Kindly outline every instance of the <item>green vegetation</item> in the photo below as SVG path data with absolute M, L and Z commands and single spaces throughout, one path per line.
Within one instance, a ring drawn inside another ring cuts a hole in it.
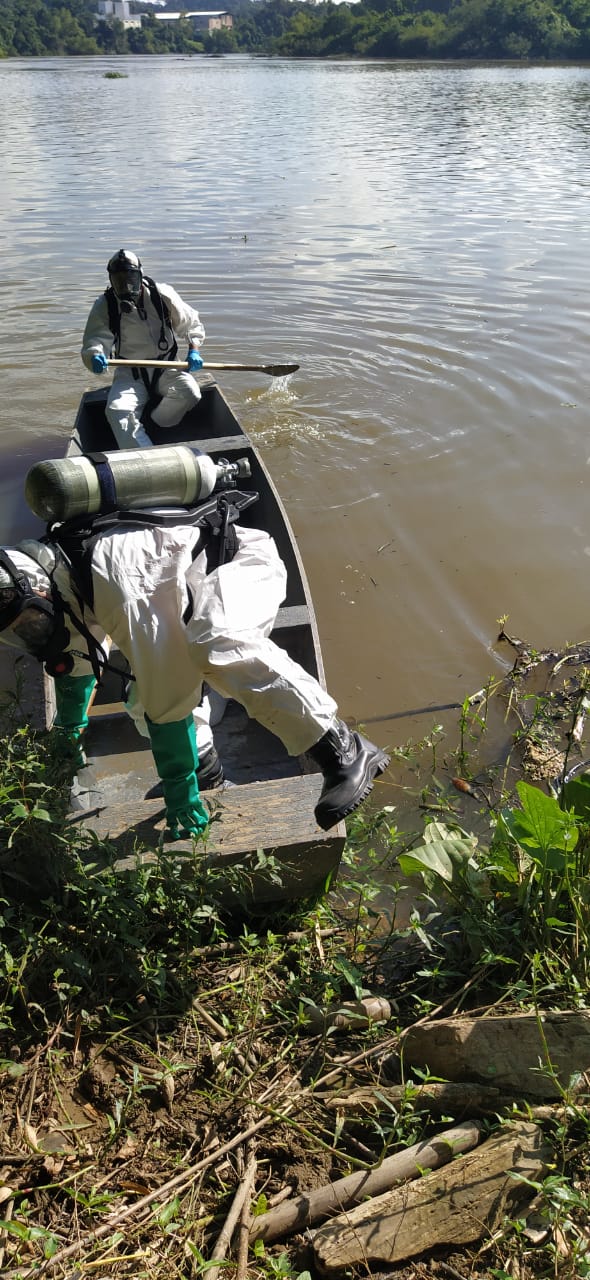
M 487 688 L 463 706 L 453 749 L 436 726 L 422 742 L 394 750 L 393 778 L 401 778 L 409 830 L 390 806 L 354 818 L 339 882 L 326 897 L 268 917 L 247 915 L 240 907 L 241 872 L 236 870 L 228 907 L 228 881 L 206 872 L 199 842 L 188 860 L 166 855 L 121 872 L 114 851 L 72 825 L 67 813 L 67 781 L 52 738 L 18 726 L 18 703 L 11 699 L 0 770 L 0 1270 L 17 1280 L 48 1273 L 160 1279 L 206 1276 L 234 1195 L 248 1168 L 256 1167 L 251 1210 L 260 1215 L 286 1187 L 303 1191 L 372 1165 L 462 1117 L 448 1106 L 441 1122 L 420 1103 L 421 1072 L 402 1076 L 402 1099 L 351 1123 L 329 1102 L 346 1084 L 381 1089 L 406 1029 L 440 1015 L 588 1010 L 590 986 L 590 779 L 585 766 L 554 791 L 525 779 L 526 767 L 545 761 L 547 777 L 564 776 L 578 761 L 590 686 L 587 666 L 567 660 L 564 687 L 543 696 L 527 693 L 526 676 L 548 656 L 528 653 L 511 681 Z M 528 1184 L 536 1199 L 536 1247 L 519 1217 L 450 1264 L 444 1274 L 537 1277 L 590 1275 L 587 1223 L 590 1206 L 590 1117 L 574 1081 L 564 1085 L 556 1103 L 532 1112 L 525 1100 L 486 1118 L 489 1133 L 521 1114 L 541 1125 L 553 1151 L 549 1172 Z M 300 1236 L 279 1245 L 250 1244 L 247 1275 L 261 1280 L 310 1276 Z M 388 999 L 394 1014 L 386 1025 L 318 1026 L 309 1013 L 370 996 Z M 508 752 L 484 765 L 494 707 L 517 723 Z M 421 1274 L 441 1275 L 440 1258 Z
M 590 0 L 467 0 L 362 0 L 354 5 L 326 3 L 311 6 L 298 0 L 232 0 L 228 7 L 234 17 L 234 28 L 195 33 L 188 18 L 172 24 L 159 22 L 151 12 L 143 16 L 141 29 L 125 29 L 120 21 L 95 22 L 93 0 L 0 0 L 0 57 L 24 57 L 44 55 L 198 53 L 245 52 L 293 57 L 346 57 L 464 59 L 585 59 L 590 57 Z M 140 2 L 132 7 L 141 12 Z

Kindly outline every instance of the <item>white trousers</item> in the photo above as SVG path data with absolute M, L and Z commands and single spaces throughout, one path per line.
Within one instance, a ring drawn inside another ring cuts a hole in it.
M 214 744 L 212 728 L 221 721 L 225 710 L 227 700 L 212 690 L 203 693 L 200 703 L 193 709 L 192 714 L 195 727 L 197 746 L 200 760 L 204 757 Z M 135 684 L 131 682 L 129 693 L 125 708 L 140 735 L 148 740 L 150 739 L 143 707 L 135 695 Z
M 198 555 L 185 575 L 195 601 L 195 613 L 185 626 L 191 657 L 203 680 L 219 693 L 240 703 L 251 716 L 281 739 L 290 755 L 296 756 L 309 750 L 331 727 L 337 712 L 337 704 L 319 682 L 269 638 L 279 607 L 285 596 L 286 572 L 273 540 L 262 530 L 240 528 L 238 551 L 231 562 L 207 575 L 206 553 Z
M 106 416 L 119 448 L 152 448 L 152 443 L 141 422 L 141 415 L 151 393 L 141 376 L 134 378 L 132 368 L 117 369 L 107 400 Z M 151 415 L 154 422 L 163 429 L 170 428 L 178 424 L 187 411 L 193 407 L 201 398 L 199 385 L 192 375 L 187 372 L 172 370 L 162 372 L 158 381 L 156 394 L 162 398 Z

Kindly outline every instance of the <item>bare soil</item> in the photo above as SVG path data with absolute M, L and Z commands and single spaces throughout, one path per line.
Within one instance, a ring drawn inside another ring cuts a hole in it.
M 326 1088 L 378 1082 L 380 1058 L 396 1044 L 393 1026 L 312 1039 L 298 1023 L 297 1000 L 285 998 L 288 975 L 298 965 L 295 953 L 257 968 L 237 945 L 203 954 L 198 966 L 198 985 L 192 1006 L 162 1020 L 139 995 L 137 1017 L 100 1031 L 68 1016 L 23 1050 L 16 1036 L 0 1039 L 0 1198 L 0 1271 L 7 1277 L 48 1274 L 77 1276 L 190 1277 L 198 1274 L 198 1258 L 209 1259 L 250 1154 L 257 1160 L 256 1195 L 261 1211 L 279 1197 L 314 1189 L 429 1133 L 426 1116 L 396 1129 L 397 1118 L 388 1116 L 388 1134 L 374 1124 L 346 1124 L 342 1129 L 308 1086 L 311 1079 L 327 1078 Z M 472 747 L 470 790 L 460 795 L 462 825 L 466 826 L 522 777 L 546 787 L 588 756 L 583 696 L 590 660 L 590 646 L 541 655 L 511 637 L 516 656 L 514 674 L 502 687 L 485 724 L 510 724 L 503 750 L 491 757 L 484 733 Z M 365 1274 L 408 1280 L 487 1280 L 493 1274 L 527 1280 L 546 1274 L 568 1274 L 566 1257 L 557 1271 L 542 1250 L 499 1242 L 496 1246 L 459 1254 L 442 1252 L 389 1271 L 366 1269 Z M 401 1018 L 425 954 L 417 941 L 394 944 L 367 964 L 367 985 L 389 999 Z M 306 1238 L 299 1237 L 266 1251 L 275 1258 L 287 1248 L 294 1270 L 311 1266 Z M 329 963 L 332 943 L 322 944 L 311 930 L 307 943 L 308 978 Z M 446 797 L 457 803 L 456 762 L 449 764 Z M 250 1259 L 247 1276 L 268 1275 L 265 1261 Z M 485 1010 L 486 993 L 472 991 L 469 1003 Z M 579 1168 L 578 1186 L 589 1191 L 586 1169 Z

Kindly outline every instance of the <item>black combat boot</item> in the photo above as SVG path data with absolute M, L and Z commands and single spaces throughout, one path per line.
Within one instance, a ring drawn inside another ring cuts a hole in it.
M 351 731 L 343 721 L 336 719 L 328 732 L 306 753 L 319 765 L 324 777 L 324 786 L 315 811 L 316 820 L 321 829 L 328 830 L 346 816 L 354 812 L 371 791 L 374 779 L 386 769 L 391 759 L 387 754 L 356 732 Z
M 224 781 L 224 777 L 222 764 L 214 745 L 211 746 L 199 756 L 199 761 L 196 773 L 199 791 L 206 791 L 220 787 Z

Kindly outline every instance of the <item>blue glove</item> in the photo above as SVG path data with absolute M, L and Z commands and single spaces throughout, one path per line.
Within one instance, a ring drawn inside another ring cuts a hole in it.
M 198 835 L 206 829 L 210 816 L 200 800 L 196 772 L 199 761 L 193 717 L 191 713 L 184 720 L 161 724 L 151 721 L 146 714 L 145 718 L 150 736 L 153 755 L 159 776 L 163 784 L 169 838 L 176 840 L 183 838 L 183 834 Z
M 100 375 L 108 369 L 108 361 L 103 353 L 95 353 L 92 357 L 92 368 L 93 372 Z
M 203 366 L 203 360 L 199 352 L 194 349 L 189 350 L 187 360 L 189 372 L 194 373 L 200 370 Z

